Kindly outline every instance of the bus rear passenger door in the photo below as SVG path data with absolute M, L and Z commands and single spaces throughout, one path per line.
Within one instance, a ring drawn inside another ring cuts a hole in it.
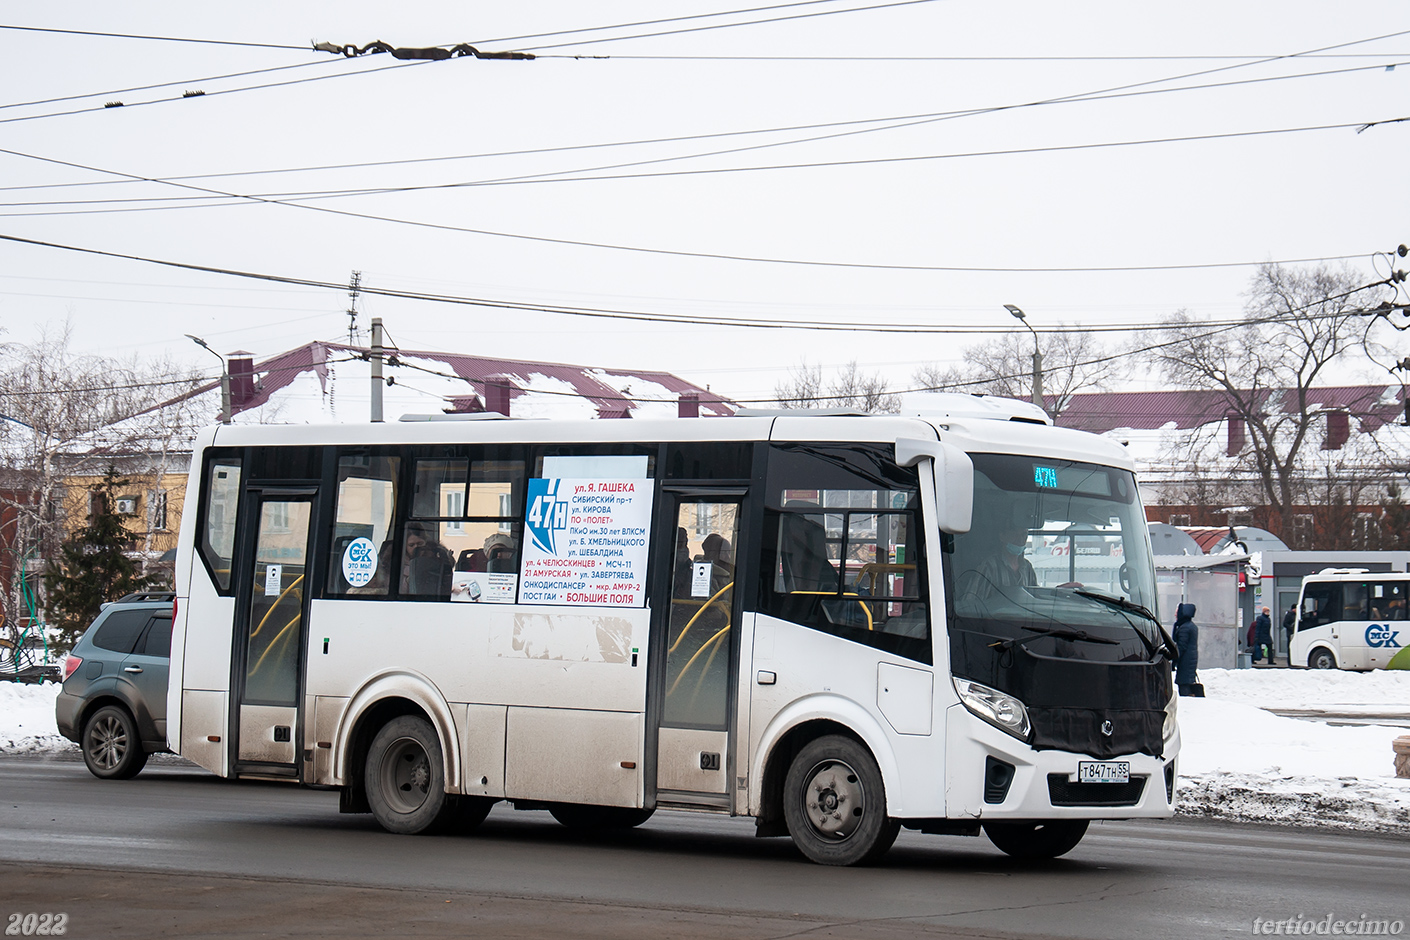
M 668 563 L 657 566 L 670 581 L 655 595 L 664 599 L 654 613 L 653 646 L 665 648 L 653 665 L 653 702 L 659 702 L 656 771 L 657 802 L 728 806 L 730 730 L 734 708 L 731 693 L 735 678 L 741 601 L 736 590 L 735 561 L 739 556 L 743 490 L 668 492 L 663 516 L 671 530 L 658 536 L 657 551 L 671 554 Z
M 231 686 L 235 702 L 231 725 L 235 736 L 234 755 L 237 773 L 298 777 L 299 705 L 307 622 L 310 548 L 316 491 L 250 491 L 249 508 L 252 533 L 237 564 L 238 586 Z

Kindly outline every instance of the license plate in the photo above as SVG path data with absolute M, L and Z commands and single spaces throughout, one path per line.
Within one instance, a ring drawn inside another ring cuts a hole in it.
M 1083 761 L 1078 763 L 1078 783 L 1129 783 L 1130 777 L 1130 765 L 1128 761 L 1106 762 Z

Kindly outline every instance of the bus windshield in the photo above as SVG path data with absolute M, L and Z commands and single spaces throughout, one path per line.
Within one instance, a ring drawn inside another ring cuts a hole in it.
M 959 676 L 991 672 L 992 663 L 970 663 L 974 657 L 990 660 L 1019 644 L 1032 656 L 1110 662 L 1149 662 L 1162 647 L 1161 633 L 1153 613 L 1156 596 L 1146 521 L 1130 471 L 1071 461 L 993 454 L 973 454 L 975 492 L 972 529 L 954 539 L 946 585 L 952 618 L 953 671 Z

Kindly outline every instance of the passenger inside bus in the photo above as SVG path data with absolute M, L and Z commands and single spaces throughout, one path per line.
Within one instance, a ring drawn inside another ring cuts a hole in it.
M 412 521 L 406 524 L 405 544 L 401 588 L 403 594 L 435 595 L 449 598 L 453 577 L 454 561 L 449 551 L 435 539 L 435 534 L 430 524 Z

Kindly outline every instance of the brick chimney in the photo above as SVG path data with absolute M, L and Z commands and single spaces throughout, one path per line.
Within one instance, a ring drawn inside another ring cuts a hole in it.
M 507 376 L 499 375 L 493 375 L 484 380 L 484 411 L 488 413 L 498 413 L 509 417 L 511 410 L 511 392 L 514 388 L 513 384 Z
M 238 411 L 248 404 L 255 396 L 256 386 L 252 352 L 237 350 L 228 354 L 227 360 L 230 377 L 232 413 Z
M 680 394 L 678 402 L 678 417 L 685 418 L 698 418 L 700 413 L 700 402 L 699 393 L 687 391 Z

